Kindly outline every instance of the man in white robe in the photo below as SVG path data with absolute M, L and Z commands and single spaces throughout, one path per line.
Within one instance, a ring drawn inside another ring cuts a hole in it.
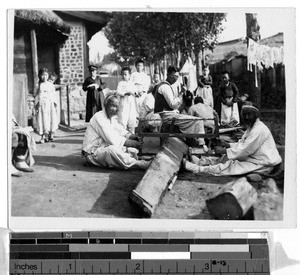
M 122 168 L 120 169 L 136 168 L 145 169 L 149 166 L 150 162 L 142 160 L 138 160 L 138 149 L 142 144 L 135 135 L 130 134 L 118 120 L 119 99 L 117 95 L 113 94 L 107 96 L 104 103 L 105 109 L 96 113 L 91 119 L 86 131 L 83 142 L 82 151 L 83 156 L 85 156 L 88 162 L 98 166 L 110 168 Z
M 193 156 L 192 163 L 184 159 L 183 164 L 187 170 L 197 174 L 204 173 L 216 176 L 229 175 L 242 175 L 253 172 L 262 173 L 270 173 L 274 167 L 282 161 L 271 133 L 267 126 L 259 120 L 259 111 L 255 106 L 244 105 L 242 108 L 241 114 L 246 130 L 239 142 L 229 144 L 223 141 L 223 146 L 228 148 L 219 147 L 215 148 L 216 153 L 224 155 L 221 158 L 203 157 L 199 159 Z

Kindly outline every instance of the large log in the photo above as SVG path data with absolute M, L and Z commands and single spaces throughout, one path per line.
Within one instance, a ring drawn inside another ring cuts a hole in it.
M 230 182 L 225 185 L 220 189 L 213 194 L 206 202 L 207 208 L 212 217 L 216 219 L 225 220 L 235 220 L 240 219 L 244 216 L 257 200 L 257 192 L 255 188 L 249 183 L 245 177 L 242 177 L 237 180 Z
M 129 198 L 130 203 L 138 210 L 150 218 L 160 202 L 166 191 L 169 183 L 172 179 L 177 173 L 180 167 L 183 156 L 188 153 L 188 146 L 181 140 L 177 138 L 168 138 L 165 143 L 152 161 L 144 176 L 133 191 L 130 193 Z
M 270 178 L 263 181 L 261 187 L 258 191 L 258 198 L 257 202 L 253 205 L 254 213 L 254 220 L 283 220 L 283 194 L 279 190 L 276 185 L 275 181 Z

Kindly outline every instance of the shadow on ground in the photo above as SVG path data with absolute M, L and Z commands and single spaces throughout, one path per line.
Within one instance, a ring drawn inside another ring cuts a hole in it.
M 131 218 L 141 218 L 141 215 L 129 204 L 128 197 L 130 193 L 135 187 L 144 175 L 144 171 L 140 170 L 128 170 L 124 171 L 116 170 L 110 170 L 109 180 L 106 187 L 101 194 L 92 207 L 88 212 L 94 214 L 102 214 L 116 217 Z

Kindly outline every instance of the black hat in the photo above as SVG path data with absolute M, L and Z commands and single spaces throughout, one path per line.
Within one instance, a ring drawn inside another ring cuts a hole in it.
M 175 72 L 175 73 L 179 71 L 173 66 L 169 66 L 167 69 L 167 74 L 171 74 L 171 73 Z
M 89 65 L 88 67 L 89 71 L 98 70 L 98 67 L 94 65 Z

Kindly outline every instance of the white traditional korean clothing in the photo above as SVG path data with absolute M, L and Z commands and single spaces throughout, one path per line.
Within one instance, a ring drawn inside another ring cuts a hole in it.
M 201 165 L 198 171 L 199 172 L 210 174 L 217 176 L 228 175 L 241 175 L 253 172 L 270 172 L 274 166 L 282 162 L 282 160 L 276 147 L 275 142 L 270 131 L 266 125 L 258 119 L 257 119 L 252 128 L 247 130 L 242 137 L 237 143 L 231 143 L 229 148 L 226 150 L 227 156 L 220 158 L 200 158 L 197 164 Z
M 98 112 L 91 118 L 90 123 L 87 128 L 83 142 L 82 150 L 83 150 L 88 162 L 98 166 L 112 168 L 112 167 L 117 168 L 127 169 L 133 166 L 138 162 L 137 157 L 137 149 L 124 146 L 126 139 L 131 135 L 118 120 L 117 115 L 109 119 L 104 109 Z
M 149 89 L 151 82 L 150 77 L 144 72 L 133 72 L 131 76 L 132 81 L 134 84 L 136 88 L 137 94 L 139 94 L 139 97 L 135 97 L 136 106 L 138 113 L 140 112 L 140 108 L 143 101 Z
M 148 125 L 149 125 L 154 128 L 157 127 L 161 126 L 161 120 L 160 115 L 156 113 L 155 115 L 154 110 L 155 99 L 152 93 L 148 93 L 145 98 L 141 106 L 140 111 L 140 116 L 139 118 L 143 120 L 146 120 L 145 124 Z
M 134 134 L 136 125 L 136 122 L 138 115 L 136 107 L 135 99 L 134 95 L 124 95 L 127 93 L 132 93 L 134 94 L 136 89 L 135 86 L 132 81 L 123 81 L 123 80 L 119 82 L 117 89 L 117 93 L 120 97 L 120 103 L 118 115 L 119 116 L 119 120 L 123 125 L 130 133 Z
M 58 122 L 56 110 L 54 103 L 56 103 L 55 100 L 55 88 L 54 84 L 47 81 L 45 82 L 40 83 L 38 93 L 36 97 L 35 98 L 35 104 L 38 104 L 37 121 L 37 129 L 39 134 L 42 135 L 46 133 L 53 132 L 58 129 Z

